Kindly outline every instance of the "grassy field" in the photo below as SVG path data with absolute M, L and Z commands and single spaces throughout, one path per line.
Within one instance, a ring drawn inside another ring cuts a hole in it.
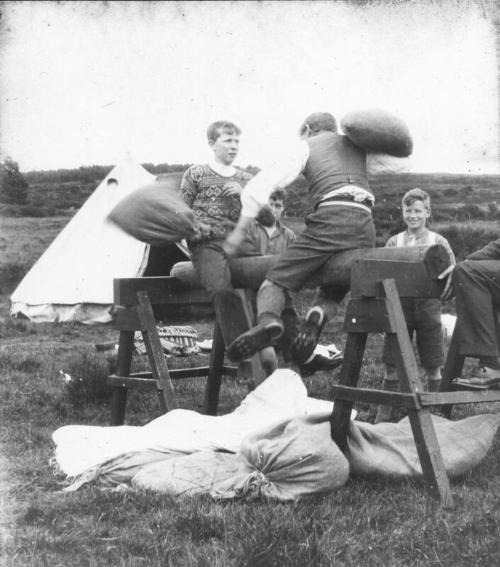
M 28 271 L 72 217 L 68 215 L 55 217 L 38 218 L 26 217 L 18 218 L 0 217 L 0 292 L 7 293 L 13 290 L 15 286 Z
M 104 383 L 115 364 L 113 354 L 97 353 L 94 344 L 117 340 L 117 332 L 109 325 L 85 326 L 74 324 L 35 325 L 27 321 L 9 319 L 9 293 L 72 215 L 42 218 L 5 218 L 0 221 L 0 399 L 0 565 L 10 566 L 223 566 L 426 566 L 430 565 L 485 566 L 500 564 L 500 437 L 477 469 L 451 484 L 456 503 L 454 510 L 443 510 L 428 495 L 421 481 L 395 482 L 351 478 L 345 486 L 332 494 L 310 497 L 289 505 L 270 502 L 214 502 L 208 498 L 178 499 L 149 492 L 119 492 L 88 487 L 74 493 L 61 493 L 61 484 L 48 465 L 54 449 L 51 434 L 65 424 L 108 425 L 110 416 L 109 395 Z M 131 392 L 127 413 L 127 424 L 142 425 L 161 414 L 155 393 Z M 380 357 L 383 337 L 376 333 L 369 338 L 362 373 L 362 385 L 380 386 L 383 373 Z M 204 392 L 203 383 L 193 379 L 174 384 L 180 407 L 201 411 Z M 222 387 L 219 413 L 226 413 L 237 407 L 248 391 L 247 383 L 227 380 Z M 310 396 L 326 399 L 337 374 L 320 373 L 304 380 Z M 187 320 L 174 314 L 170 324 L 191 324 L 197 329 L 199 341 L 211 337 L 211 319 L 198 317 Z M 344 347 L 342 313 L 326 328 L 322 342 Z M 453 419 L 479 413 L 500 411 L 498 404 L 454 409 Z M 68 387 L 60 375 L 61 370 L 92 385 L 91 391 Z M 200 365 L 206 361 L 205 355 L 170 361 L 173 366 Z M 360 420 L 373 421 L 376 407 L 367 405 L 358 406 Z M 311 297 L 306 292 L 297 297 L 299 311 L 303 314 Z M 297 217 L 285 220 L 295 230 L 300 231 L 304 222 Z M 134 368 L 145 369 L 145 359 L 134 358 Z M 493 195 L 488 185 L 487 200 Z M 445 309 L 454 311 L 452 302 Z
M 481 464 L 474 471 L 452 484 L 456 505 L 455 510 L 442 510 L 427 494 L 422 482 L 391 483 L 387 481 L 354 479 L 335 493 L 306 498 L 294 504 L 229 502 L 217 504 L 208 498 L 178 499 L 149 492 L 115 492 L 89 487 L 73 493 L 62 493 L 60 484 L 48 465 L 54 449 L 50 434 L 64 424 L 109 424 L 109 395 L 102 386 L 115 361 L 95 350 L 94 343 L 116 340 L 116 332 L 108 325 L 88 327 L 71 324 L 37 325 L 8 318 L 7 298 L 3 295 L 0 309 L 2 344 L 0 350 L 1 391 L 0 442 L 2 446 L 1 491 L 2 566 L 41 565 L 207 566 L 404 565 L 495 565 L 500 558 L 500 438 Z M 133 392 L 126 412 L 128 424 L 141 425 L 160 415 L 156 394 Z M 379 359 L 382 337 L 374 334 L 369 340 L 362 376 L 362 384 L 379 385 L 383 374 Z M 196 380 L 186 380 L 174 385 L 181 407 L 200 410 L 203 402 L 203 384 Z M 226 380 L 222 387 L 220 414 L 233 410 L 248 392 L 247 384 Z M 304 380 L 311 396 L 325 399 L 336 376 L 320 373 Z M 59 369 L 94 383 L 94 395 L 69 389 L 59 375 Z M 339 318 L 327 330 L 323 340 L 343 345 Z M 200 339 L 210 338 L 211 321 L 197 319 L 183 322 L 196 326 Z M 472 413 L 498 411 L 495 406 L 455 410 L 454 419 Z M 375 408 L 367 405 L 358 408 L 361 420 L 373 420 Z M 134 360 L 135 368 L 145 368 L 143 358 Z M 192 357 L 186 363 L 199 364 L 201 357 Z M 174 359 L 174 365 L 186 365 L 185 359 Z

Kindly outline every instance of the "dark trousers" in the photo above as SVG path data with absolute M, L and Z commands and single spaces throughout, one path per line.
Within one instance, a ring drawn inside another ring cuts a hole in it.
M 193 265 L 199 276 L 203 287 L 210 294 L 226 347 L 240 335 L 249 329 L 248 323 L 240 296 L 234 291 L 231 281 L 231 276 L 227 258 L 222 248 L 223 240 L 213 240 L 196 245 L 190 245 Z
M 453 272 L 453 282 L 456 298 L 457 322 L 459 333 L 459 346 L 461 354 L 480 358 L 485 356 L 492 357 L 499 357 L 497 311 L 500 310 L 500 260 L 471 260 L 458 263 Z

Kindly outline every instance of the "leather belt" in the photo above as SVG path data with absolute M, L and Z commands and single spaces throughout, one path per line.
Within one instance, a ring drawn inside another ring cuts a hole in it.
M 353 197 L 347 196 L 336 196 L 319 202 L 316 208 L 325 206 L 342 205 L 346 205 L 355 207 L 360 208 L 367 211 L 371 213 L 372 205 L 372 201 L 368 199 L 360 202 L 359 201 L 355 201 Z
M 370 208 L 372 207 L 372 202 L 369 198 L 362 201 L 355 201 L 353 196 L 345 195 L 339 195 L 337 196 L 331 197 L 327 199 L 320 201 L 320 204 L 327 204 L 339 201 L 344 202 L 351 202 L 361 204 Z

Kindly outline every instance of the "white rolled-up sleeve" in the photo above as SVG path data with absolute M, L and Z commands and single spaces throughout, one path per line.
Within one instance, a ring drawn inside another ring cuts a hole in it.
M 303 170 L 309 156 L 309 145 L 302 140 L 297 142 L 289 148 L 287 152 L 280 156 L 267 167 L 262 170 L 253 178 L 249 182 L 243 190 L 241 194 L 241 201 L 242 205 L 241 216 L 255 218 L 263 206 L 268 203 L 269 197 L 274 190 L 278 188 L 283 188 L 290 184 Z

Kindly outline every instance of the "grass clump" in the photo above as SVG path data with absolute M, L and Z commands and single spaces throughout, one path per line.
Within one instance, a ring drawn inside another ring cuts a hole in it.
M 0 338 L 6 338 L 17 337 L 25 335 L 33 335 L 37 333 L 35 326 L 27 319 L 21 318 L 14 318 L 8 317 L 3 320 L 0 320 Z
M 1 286 L 0 293 L 8 293 L 12 291 L 28 271 L 30 267 L 25 264 L 13 261 L 0 264 L 0 278 Z
M 65 382 L 69 397 L 72 403 L 76 404 L 101 402 L 106 401 L 110 398 L 111 390 L 107 383 L 107 379 L 110 372 L 110 363 L 106 357 L 90 350 L 84 350 L 73 353 L 69 356 L 64 368 L 60 372 L 61 378 Z

